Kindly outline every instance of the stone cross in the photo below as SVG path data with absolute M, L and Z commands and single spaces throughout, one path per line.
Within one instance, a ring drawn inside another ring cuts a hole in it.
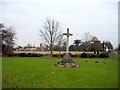
M 67 36 L 67 45 L 66 50 L 66 54 L 69 55 L 69 36 L 70 36 L 74 35 L 69 33 L 69 28 L 67 28 L 67 33 L 64 33 L 62 34 Z

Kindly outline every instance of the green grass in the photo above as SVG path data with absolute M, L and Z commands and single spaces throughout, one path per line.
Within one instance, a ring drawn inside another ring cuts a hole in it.
M 105 59 L 99 58 L 93 58 L 89 59 L 83 58 L 73 58 L 73 59 L 76 63 L 80 65 L 80 68 L 69 68 L 57 67 L 53 65 L 58 62 L 61 59 L 55 58 L 48 58 L 30 57 L 3 57 L 2 63 L 3 65 L 3 73 L 2 82 L 3 88 L 16 88 L 14 87 L 23 88 L 117 88 L 118 86 L 118 61 L 116 55 L 114 55 L 112 54 L 110 58 Z M 96 64 L 95 61 L 97 60 L 100 62 Z
M 0 90 L 2 87 L 2 57 L 0 55 Z

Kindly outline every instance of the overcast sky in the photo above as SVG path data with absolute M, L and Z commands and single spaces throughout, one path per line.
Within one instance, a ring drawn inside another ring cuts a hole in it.
M 97 36 L 99 40 L 103 41 L 103 40 L 107 41 L 108 39 L 112 43 L 114 47 L 116 47 L 118 42 L 118 1 L 120 0 L 2 0 L 0 4 L 0 12 L 3 14 L 0 14 L 2 18 L 0 18 L 0 23 L 4 23 L 7 26 L 13 26 L 16 32 L 16 38 L 17 36 L 16 44 L 19 45 L 25 46 L 26 45 L 29 43 L 36 46 L 40 46 L 38 45 L 43 42 L 39 35 L 39 30 L 45 19 L 48 18 L 56 20 L 60 22 L 60 28 L 64 33 L 66 30 L 66 28 L 70 28 L 70 32 L 74 35 L 70 37 L 70 44 L 72 44 L 75 39 L 81 39 L 83 34 L 86 32 L 88 32 L 92 35 Z

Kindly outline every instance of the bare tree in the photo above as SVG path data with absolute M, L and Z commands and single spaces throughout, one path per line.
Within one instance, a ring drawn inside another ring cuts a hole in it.
M 54 20 L 49 19 L 45 19 L 47 20 L 45 21 L 42 29 L 40 29 L 40 35 L 45 41 L 49 46 L 50 48 L 50 53 L 52 56 L 53 46 L 54 44 L 58 42 L 61 37 L 59 36 L 61 36 L 61 32 L 59 30 L 59 22 Z
M 88 32 L 86 33 L 84 33 L 83 37 L 82 35 L 82 39 L 85 43 L 86 42 L 92 41 L 91 40 L 93 36 L 89 34 L 91 33 Z
M 83 42 L 87 52 L 87 59 L 89 56 L 88 54 L 89 50 L 89 49 L 91 42 L 93 36 L 89 34 L 89 32 L 85 33 L 84 34 L 82 37 Z
M 84 34 L 82 37 L 82 40 L 85 44 L 87 50 L 89 46 L 92 39 L 92 35 L 89 34 L 89 32 L 85 33 Z
M 91 39 L 91 42 L 94 42 L 99 41 L 97 37 L 95 36 L 94 35 Z
M 0 29 L 0 30 L 2 33 L 2 50 L 3 54 L 6 54 L 7 55 L 13 51 L 13 47 L 15 43 L 15 38 L 16 40 L 15 36 L 15 32 L 13 28 L 11 27 L 6 27 L 3 25 Z
M 62 45 L 64 44 L 66 40 L 63 36 L 63 34 L 61 34 L 59 39 L 58 42 L 59 51 L 59 55 L 60 57 L 60 53 L 62 49 Z
M 3 24 L 0 24 L 0 55 L 2 55 L 2 28 L 4 27 Z

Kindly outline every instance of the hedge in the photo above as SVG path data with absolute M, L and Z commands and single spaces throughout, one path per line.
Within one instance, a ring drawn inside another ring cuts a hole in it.
M 100 58 L 105 58 L 109 57 L 109 54 L 107 53 L 93 54 L 82 53 L 80 56 L 82 58 L 88 58 L 86 57 L 91 58 L 97 58 L 95 57 Z
M 72 56 L 70 57 L 75 57 L 88 58 L 86 57 L 91 58 L 97 58 L 95 57 L 100 58 L 105 58 L 109 57 L 109 53 L 105 53 L 95 54 L 90 53 L 92 54 L 83 53 L 78 55 L 73 54 L 75 55 L 72 54 L 72 53 L 68 53 Z M 12 53 L 7 56 L 12 57 L 13 56 L 26 57 L 46 57 L 51 55 L 49 54 L 44 54 L 30 53 L 22 53 L 14 54 L 16 53 Z M 53 54 L 52 57 L 62 57 L 67 53 L 63 53 L 63 54 L 58 55 L 60 54 Z

